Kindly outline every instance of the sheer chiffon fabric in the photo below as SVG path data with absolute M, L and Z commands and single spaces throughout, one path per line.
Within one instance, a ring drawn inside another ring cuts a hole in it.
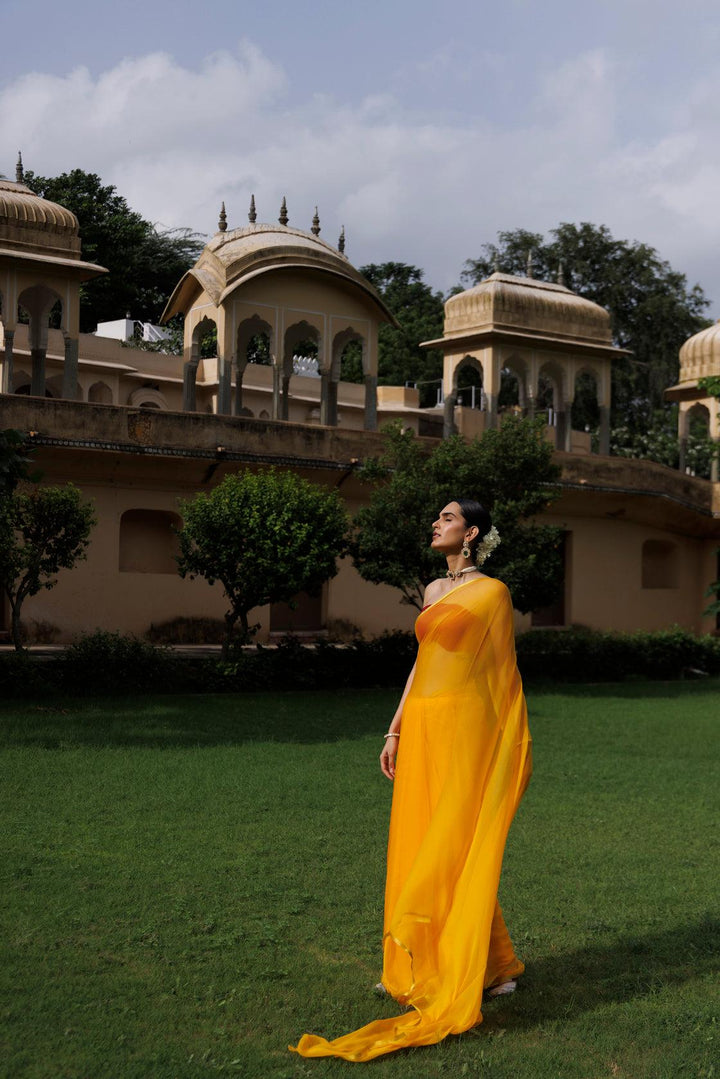
M 385 903 L 383 984 L 391 995 L 412 1009 L 398 1016 L 379 1020 L 331 1041 L 315 1035 L 304 1034 L 295 1050 L 305 1057 L 336 1056 L 352 1061 L 366 1061 L 401 1048 L 431 1044 L 482 1022 L 482 989 L 516 977 L 525 969 L 516 956 L 496 899 L 507 832 L 531 774 L 531 745 L 525 703 L 515 657 L 512 604 L 506 586 L 493 578 L 483 578 L 461 584 L 423 610 L 415 623 L 419 646 L 415 675 L 403 710 L 389 836 Z

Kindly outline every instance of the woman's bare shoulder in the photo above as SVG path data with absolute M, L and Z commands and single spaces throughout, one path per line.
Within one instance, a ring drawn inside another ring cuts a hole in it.
M 439 578 L 432 581 L 426 586 L 424 594 L 424 605 L 428 605 L 440 597 L 446 589 L 447 583 L 447 578 Z

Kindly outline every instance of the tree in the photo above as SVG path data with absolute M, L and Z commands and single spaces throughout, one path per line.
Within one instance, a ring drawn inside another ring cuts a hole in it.
M 225 615 L 226 633 L 222 654 L 226 658 L 236 637 L 237 621 L 241 624 L 240 643 L 247 643 L 258 627 L 249 625 L 248 614 L 253 608 L 292 599 L 300 591 L 315 591 L 337 572 L 335 559 L 344 552 L 347 520 L 337 493 L 315 485 L 293 474 L 268 468 L 256 473 L 247 472 L 229 475 L 209 494 L 202 493 L 180 505 L 185 522 L 180 533 L 179 575 L 206 578 L 211 585 L 219 580 L 230 605 Z
M 610 451 L 612 455 L 652 460 L 677 470 L 679 464 L 680 452 L 677 430 L 677 405 L 670 405 L 665 409 L 652 412 L 645 427 L 636 429 L 625 423 L 614 426 L 610 432 Z M 685 463 L 694 475 L 710 478 L 712 458 L 717 451 L 700 418 L 692 416 L 685 449 Z
M 202 248 L 200 235 L 185 228 L 161 230 L 134 212 L 113 185 L 104 185 L 98 175 L 75 169 L 52 178 L 37 176 L 31 171 L 25 173 L 24 182 L 39 195 L 63 205 L 78 217 L 84 259 L 107 267 L 110 272 L 81 285 L 80 298 L 80 328 L 82 332 L 92 332 L 98 323 L 125 317 L 126 313 L 139 320 L 157 322 L 168 299 L 177 282 L 196 260 Z
M 664 408 L 663 391 L 678 380 L 678 351 L 684 340 L 709 324 L 703 313 L 709 302 L 698 284 L 689 287 L 685 275 L 672 269 L 649 244 L 614 239 L 608 227 L 585 222 L 578 224 L 562 223 L 550 232 L 551 240 L 523 229 L 498 232 L 498 244 L 483 244 L 484 256 L 466 261 L 462 279 L 467 284 L 477 283 L 498 268 L 507 273 L 526 274 L 528 254 L 532 253 L 533 275 L 544 281 L 555 280 L 562 263 L 566 286 L 609 310 L 615 345 L 631 350 L 634 355 L 613 362 L 613 417 L 620 416 L 634 429 L 643 429 L 653 411 Z
M 39 476 L 39 472 L 29 477 L 28 470 L 32 460 L 27 454 L 27 437 L 23 432 L 12 429 L 0 430 L 0 501 L 10 496 L 22 479 L 31 479 L 34 483 Z
M 52 589 L 57 582 L 56 576 L 61 569 L 70 569 L 80 559 L 84 558 L 90 532 L 95 522 L 92 505 L 81 502 L 80 493 L 71 483 L 63 487 L 43 487 L 28 493 L 15 492 L 0 500 L 0 583 L 9 600 L 12 614 L 11 630 L 15 649 L 23 650 L 20 618 L 22 605 L 27 597 L 35 595 L 42 589 Z
M 403 432 L 398 424 L 386 426 L 387 448 L 382 458 L 368 462 L 360 472 L 361 478 L 376 483 L 369 504 L 356 514 L 350 548 L 355 566 L 365 579 L 399 588 L 404 601 L 420 609 L 425 585 L 446 571 L 443 558 L 429 549 L 430 525 L 443 505 L 458 497 L 477 497 L 491 514 L 501 536 L 501 545 L 493 554 L 487 568 L 509 586 L 515 607 L 524 612 L 548 605 L 555 599 L 562 580 L 561 530 L 533 521 L 558 495 L 556 484 L 561 471 L 552 461 L 552 446 L 543 438 L 541 422 L 507 416 L 499 429 L 489 431 L 468 445 L 458 436 L 445 440 L 428 455 L 410 430 Z
M 433 291 L 423 280 L 423 270 L 404 263 L 389 262 L 362 266 L 359 270 L 376 289 L 399 324 L 399 329 L 388 324 L 382 324 L 379 329 L 378 348 L 379 384 L 401 385 L 408 381 L 420 382 L 421 405 L 435 404 L 437 386 L 442 376 L 442 352 L 438 350 L 426 350 L 419 347 L 420 341 L 442 338 L 444 321 L 444 301 L 441 293 Z

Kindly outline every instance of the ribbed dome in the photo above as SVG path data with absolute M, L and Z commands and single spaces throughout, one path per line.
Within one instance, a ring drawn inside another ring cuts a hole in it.
M 713 325 L 699 332 L 687 340 L 682 346 L 679 353 L 680 367 L 679 382 L 694 381 L 700 378 L 720 375 L 720 320 Z
M 610 316 L 604 308 L 558 284 L 543 282 L 535 279 L 499 273 L 495 273 L 474 287 L 451 297 L 445 302 L 445 337 L 461 335 L 487 327 L 548 335 L 606 345 L 612 344 Z
M 71 211 L 38 195 L 22 183 L 0 179 L 0 247 L 10 250 L 80 259 L 81 248 L 78 219 Z
M 162 316 L 163 321 L 179 311 L 184 311 L 191 299 L 190 278 L 194 278 L 218 306 L 243 282 L 270 271 L 286 268 L 300 268 L 321 271 L 343 279 L 360 289 L 379 307 L 384 320 L 394 323 L 394 319 L 373 287 L 345 256 L 330 244 L 309 233 L 280 224 L 265 224 L 257 223 L 226 232 L 219 232 L 208 242 L 195 265 L 178 284 Z

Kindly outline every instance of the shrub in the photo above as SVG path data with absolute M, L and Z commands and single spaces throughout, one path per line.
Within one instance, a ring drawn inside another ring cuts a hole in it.
M 56 660 L 36 657 L 24 652 L 13 651 L 0 654 L 0 696 L 5 697 L 41 696 L 57 692 L 59 683 Z
M 61 670 L 61 679 L 65 688 L 74 692 L 108 692 L 117 693 L 153 690 L 167 691 L 177 688 L 173 676 L 177 668 L 177 660 L 170 653 L 134 636 L 99 630 L 91 634 L 80 636 L 65 651 L 58 660 Z
M 628 678 L 675 679 L 699 671 L 706 674 L 720 674 L 720 639 L 709 635 L 697 636 L 679 627 L 661 631 L 625 633 L 603 632 L 584 629 L 564 630 L 532 630 L 519 636 L 516 643 L 519 668 L 526 679 L 552 679 L 575 682 L 620 681 Z

